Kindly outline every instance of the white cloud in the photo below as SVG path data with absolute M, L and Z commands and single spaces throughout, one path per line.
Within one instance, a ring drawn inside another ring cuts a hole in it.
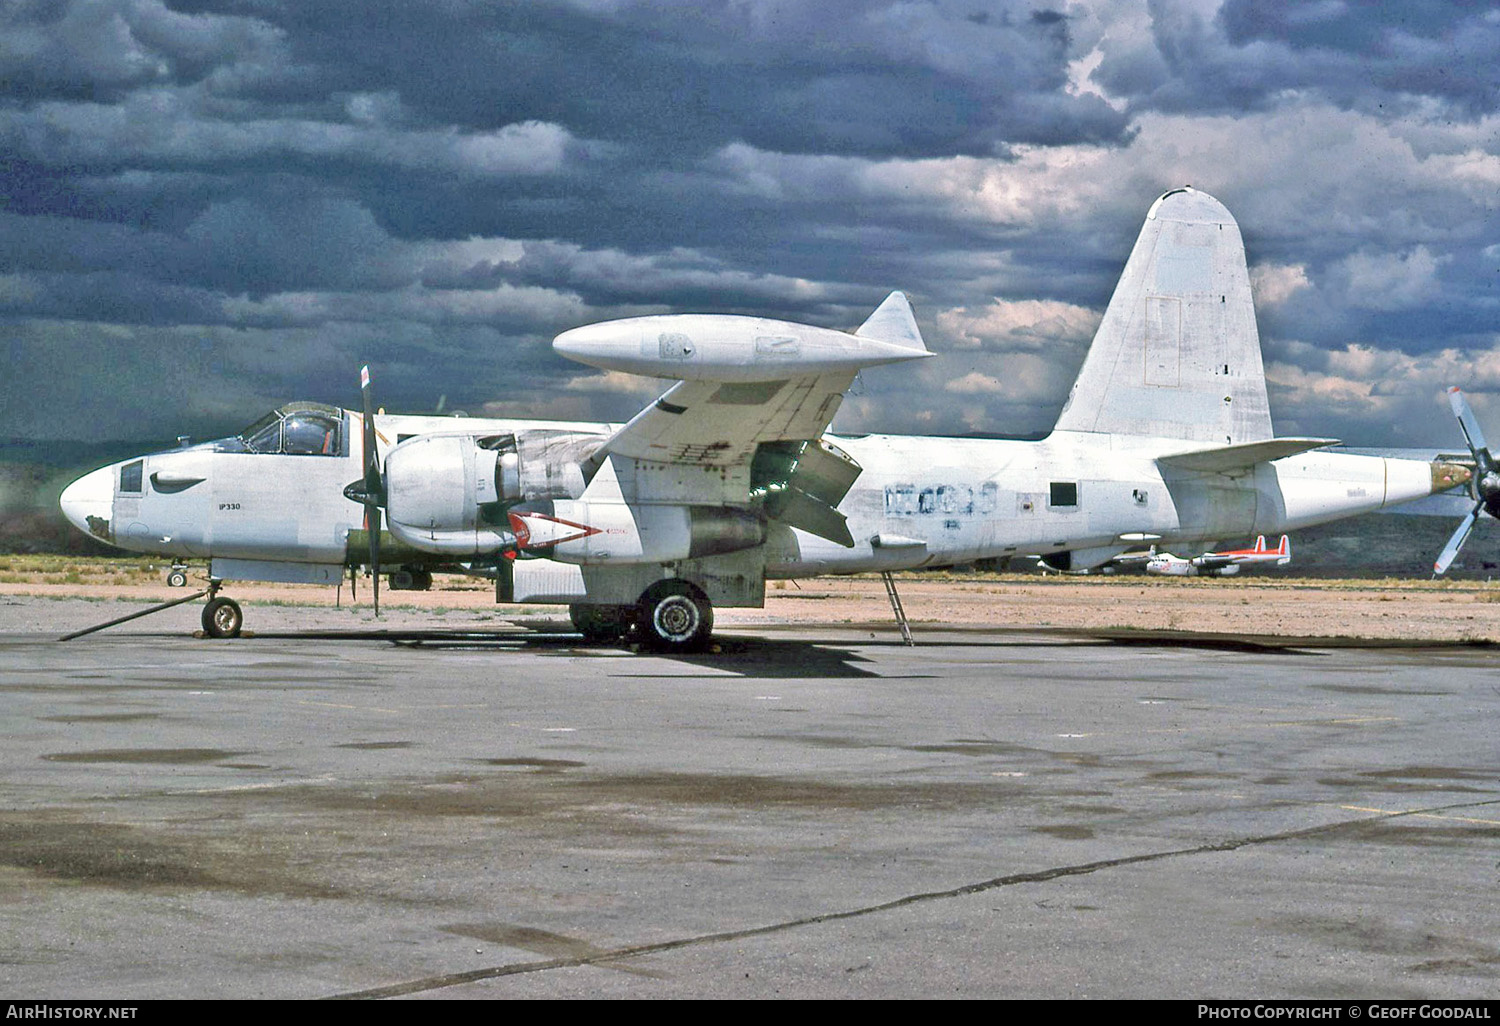
M 1253 295 L 1257 307 L 1273 307 L 1281 305 L 1295 294 L 1311 286 L 1304 265 L 1282 265 L 1262 263 L 1249 268 Z
M 1339 267 L 1346 280 L 1347 301 L 1350 305 L 1368 309 L 1386 311 L 1416 306 L 1433 297 L 1438 291 L 1437 273 L 1441 262 L 1427 247 L 1419 245 L 1404 253 L 1355 253 L 1343 260 Z
M 510 124 L 491 131 L 469 132 L 453 128 L 403 129 L 370 120 L 370 111 L 353 110 L 358 123 L 292 118 L 222 119 L 208 109 L 211 105 L 195 90 L 164 87 L 136 91 L 120 104 L 53 102 L 0 111 L 0 143 L 15 153 L 50 163 L 94 162 L 211 163 L 294 157 L 316 160 L 342 159 L 412 170 L 457 174 L 476 178 L 552 174 L 563 168 L 574 137 L 560 125 L 533 120 Z
M 944 386 L 944 390 L 951 393 L 961 395 L 1002 394 L 1006 391 L 1005 387 L 998 378 L 975 371 L 973 371 L 960 378 L 952 380 Z
M 941 312 L 936 319 L 939 327 L 955 339 L 959 348 L 982 348 L 1002 350 L 1076 349 L 1090 341 L 1102 317 L 1100 312 L 1063 302 L 1047 300 L 1012 301 L 996 298 L 988 306 L 977 311 L 962 307 Z

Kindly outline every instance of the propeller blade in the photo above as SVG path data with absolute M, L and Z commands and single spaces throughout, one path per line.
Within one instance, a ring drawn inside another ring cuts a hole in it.
M 382 527 L 382 512 L 379 506 L 371 505 L 370 510 L 368 538 L 369 542 L 369 553 L 372 576 L 372 596 L 374 615 L 379 618 L 380 566 L 380 538 Z
M 1462 520 L 1442 551 L 1434 565 L 1434 575 L 1438 576 L 1444 574 L 1456 557 L 1477 520 L 1483 507 L 1483 502 L 1477 504 Z
M 380 537 L 383 526 L 381 507 L 386 499 L 377 444 L 373 395 L 369 366 L 361 367 L 361 389 L 363 408 L 363 440 L 365 471 L 363 497 L 367 512 L 367 530 L 372 578 L 372 589 L 374 616 L 379 617 Z
M 1479 451 L 1488 449 L 1483 432 L 1471 408 L 1463 394 L 1457 385 L 1449 388 L 1450 407 L 1458 421 L 1470 449 L 1477 459 Z
M 361 368 L 361 389 L 363 405 L 363 433 L 366 493 L 383 503 L 385 498 L 377 442 L 373 397 L 369 369 L 367 365 Z

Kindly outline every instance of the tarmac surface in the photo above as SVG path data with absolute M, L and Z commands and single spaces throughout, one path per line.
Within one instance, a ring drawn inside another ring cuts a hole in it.
M 583 644 L 554 621 L 432 625 L 419 611 L 356 627 L 316 609 L 255 608 L 256 635 L 224 642 L 191 638 L 196 606 L 61 644 L 55 636 L 116 614 L 109 603 L 9 599 L 0 604 L 0 988 L 13 999 L 223 997 L 810 997 L 1493 998 L 1500 978 L 1500 677 L 1493 645 L 1275 642 L 1260 638 L 919 627 L 909 649 L 889 625 L 726 627 L 717 653 L 675 659 Z

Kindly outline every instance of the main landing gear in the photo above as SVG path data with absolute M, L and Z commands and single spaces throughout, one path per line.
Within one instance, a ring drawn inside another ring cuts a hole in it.
M 573 626 L 590 642 L 616 642 L 633 635 L 647 648 L 661 652 L 698 652 L 707 646 L 713 627 L 712 604 L 704 592 L 689 582 L 674 579 L 658 582 L 646 590 L 635 605 L 607 605 L 575 604 L 568 607 Z

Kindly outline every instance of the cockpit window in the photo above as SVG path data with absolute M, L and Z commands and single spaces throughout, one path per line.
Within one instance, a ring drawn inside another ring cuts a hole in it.
M 343 413 L 338 408 L 309 403 L 290 404 L 268 414 L 247 428 L 234 439 L 245 451 L 262 454 L 319 455 L 345 455 L 343 433 Z
M 307 411 L 300 411 L 288 415 L 283 423 L 283 451 L 288 454 L 309 455 L 336 455 L 339 451 L 339 421 L 324 414 Z
M 279 412 L 271 412 L 241 433 L 240 438 L 250 451 L 260 453 L 278 453 L 281 449 L 281 417 Z

